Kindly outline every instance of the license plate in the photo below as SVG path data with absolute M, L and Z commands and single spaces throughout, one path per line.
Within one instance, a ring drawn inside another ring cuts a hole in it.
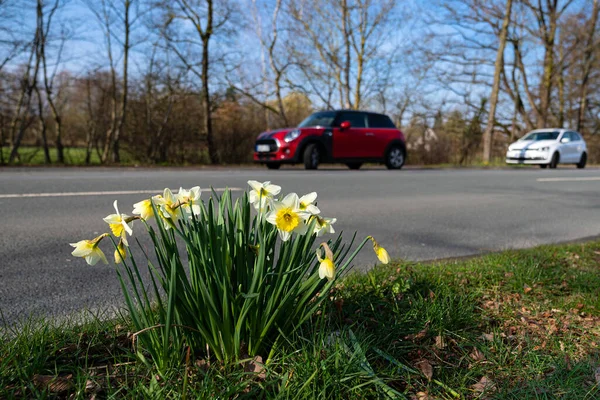
M 270 145 L 262 144 L 260 144 L 256 146 L 256 151 L 259 152 L 270 152 Z

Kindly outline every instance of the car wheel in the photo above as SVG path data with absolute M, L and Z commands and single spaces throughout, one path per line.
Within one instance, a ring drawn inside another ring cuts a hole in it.
M 549 168 L 554 169 L 556 168 L 560 160 L 560 156 L 558 152 L 555 152 L 552 157 L 551 161 L 549 165 Z
M 317 169 L 319 164 L 321 155 L 318 145 L 313 143 L 308 145 L 305 150 L 303 156 L 304 165 L 306 170 L 312 170 Z
M 266 163 L 267 168 L 273 170 L 275 170 L 280 169 L 281 165 L 281 163 L 276 162 L 274 163 Z
M 405 153 L 403 148 L 399 146 L 392 146 L 388 151 L 385 158 L 385 164 L 388 169 L 401 169 L 404 164 L 405 160 Z
M 358 162 L 353 162 L 345 164 L 347 165 L 349 169 L 354 170 L 359 170 L 362 165 L 362 163 Z
M 578 164 L 577 162 L 577 167 L 578 169 L 582 169 L 585 168 L 587 160 L 587 155 L 584 151 L 584 154 L 583 152 L 580 160 Z
M 546 169 L 548 166 L 548 164 L 540 164 L 539 167 L 543 169 Z

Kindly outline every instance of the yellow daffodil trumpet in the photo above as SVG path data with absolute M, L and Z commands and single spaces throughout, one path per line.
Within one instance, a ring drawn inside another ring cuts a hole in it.
M 127 244 L 126 234 L 132 235 L 133 232 L 131 226 L 131 222 L 138 217 L 131 217 L 125 214 L 120 213 L 117 204 L 117 200 L 115 200 L 113 204 L 116 212 L 115 214 L 111 214 L 105 217 L 104 221 L 109 224 L 110 229 L 114 236 L 120 238 Z
M 274 201 L 271 210 L 266 216 L 266 220 L 277 227 L 282 241 L 287 241 L 291 237 L 291 233 L 294 232 L 300 234 L 306 233 L 307 229 L 306 220 L 310 217 L 310 213 L 303 211 L 299 208 L 299 199 L 296 193 L 290 193 L 281 201 Z

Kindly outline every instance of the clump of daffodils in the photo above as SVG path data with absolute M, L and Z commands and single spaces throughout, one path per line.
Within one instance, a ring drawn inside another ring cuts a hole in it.
M 287 242 L 293 234 L 304 235 L 308 233 L 317 237 L 335 233 L 333 226 L 338 219 L 320 216 L 321 210 L 316 206 L 317 192 L 312 192 L 300 197 L 295 193 L 290 193 L 282 198 L 277 198 L 281 191 L 281 187 L 268 181 L 262 183 L 254 180 L 249 180 L 248 200 L 257 211 L 259 217 L 263 217 L 277 229 L 281 241 Z M 103 219 L 109 226 L 111 232 L 118 242 L 114 251 L 114 260 L 117 265 L 126 258 L 128 244 L 127 235 L 133 235 L 133 221 L 138 220 L 148 221 L 155 216 L 155 211 L 166 230 L 176 228 L 180 220 L 190 219 L 201 214 L 201 190 L 198 185 L 189 189 L 180 188 L 176 195 L 167 187 L 162 193 L 133 204 L 132 216 L 119 212 L 117 199 L 113 204 L 115 211 Z M 94 265 L 100 261 L 107 263 L 106 257 L 99 247 L 100 242 L 111 234 L 105 233 L 91 240 L 84 240 L 70 244 L 76 249 L 72 252 L 73 256 L 84 258 L 88 264 Z M 321 243 L 316 251 L 319 267 L 319 278 L 332 280 L 335 275 L 335 266 L 334 255 L 326 243 Z M 389 254 L 371 235 L 366 238 L 372 241 L 374 251 L 380 262 L 387 264 L 390 260 Z M 260 244 L 248 246 L 256 254 Z M 321 251 L 326 255 L 321 259 Z
M 130 214 L 122 213 L 116 200 L 113 204 L 114 212 L 106 216 L 107 231 L 92 239 L 71 243 L 73 256 L 84 258 L 88 264 L 109 263 L 99 244 L 106 239 L 113 244 L 113 258 L 132 321 L 139 334 L 139 339 L 160 371 L 167 371 L 172 362 L 179 362 L 182 346 L 193 346 L 195 352 L 209 352 L 221 361 L 238 360 L 244 355 L 266 355 L 271 345 L 291 333 L 312 316 L 361 248 L 371 239 L 375 254 L 382 263 L 389 263 L 389 253 L 369 235 L 349 257 L 353 242 L 343 243 L 341 233 L 332 238 L 326 237 L 335 233 L 336 218 L 323 216 L 317 202 L 317 192 L 300 195 L 296 193 L 282 194 L 280 185 L 250 180 L 248 191 L 235 200 L 229 190 L 204 200 L 199 186 L 188 189 L 180 188 L 176 193 L 167 188 L 161 193 L 135 203 Z M 140 227 L 146 230 L 154 246 L 154 252 L 142 251 L 146 263 L 137 262 L 130 246 Z M 146 265 L 152 284 L 144 281 L 138 268 Z M 181 243 L 185 244 L 185 256 L 180 254 Z

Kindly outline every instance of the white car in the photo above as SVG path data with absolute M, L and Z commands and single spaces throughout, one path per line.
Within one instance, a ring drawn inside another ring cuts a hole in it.
M 549 167 L 554 169 L 559 164 L 576 164 L 578 168 L 584 168 L 587 161 L 587 147 L 585 141 L 579 133 L 570 130 L 569 129 L 542 129 L 534 130 L 510 145 L 507 151 L 506 158 L 506 164 L 535 164 L 543 168 Z

